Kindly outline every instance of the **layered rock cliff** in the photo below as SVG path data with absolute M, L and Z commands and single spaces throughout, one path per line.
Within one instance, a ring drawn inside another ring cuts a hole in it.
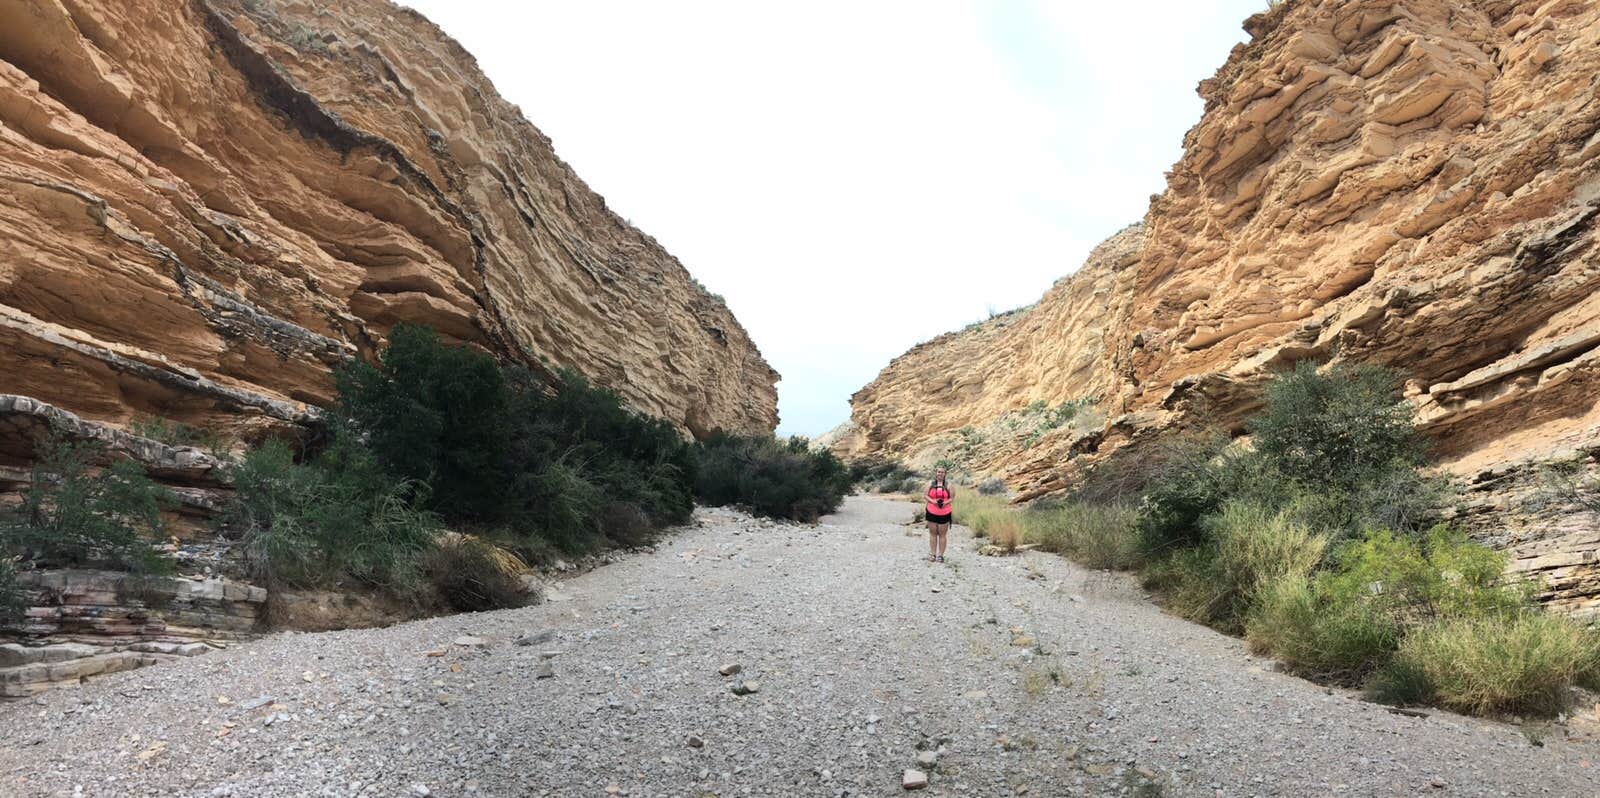
M 293 423 L 332 398 L 331 368 L 346 358 L 371 356 L 393 324 L 411 320 L 542 370 L 568 366 L 619 392 L 633 407 L 692 431 L 768 432 L 776 425 L 775 375 L 723 302 L 703 291 L 671 254 L 616 215 L 555 155 L 551 143 L 490 85 L 469 54 L 420 15 L 382 0 L 352 0 L 337 7 L 301 0 L 0 0 L 0 393 L 32 397 L 91 420 L 119 424 L 147 414 L 247 434 L 261 425 Z
M 964 427 L 980 428 L 1034 403 L 1094 398 L 1104 423 L 1050 428 L 1028 445 L 969 447 L 971 469 L 1000 474 L 1025 497 L 1067 489 L 1085 465 L 1171 430 L 1209 426 L 1235 430 L 1259 404 L 1259 386 L 1272 372 L 1304 359 L 1348 359 L 1389 365 L 1409 377 L 1406 391 L 1444 466 L 1468 479 L 1470 508 L 1463 521 L 1549 579 L 1552 598 L 1575 610 L 1600 610 L 1600 575 L 1594 519 L 1566 511 L 1529 512 L 1525 500 L 1542 462 L 1594 458 L 1600 439 L 1600 6 L 1579 0 L 1446 2 L 1442 0 L 1297 0 L 1246 22 L 1251 37 L 1200 90 L 1206 110 L 1142 223 L 1142 243 L 1121 232 L 1029 311 L 928 343 L 898 359 L 852 399 L 852 429 L 835 447 L 848 454 L 946 456 Z M 973 365 L 957 386 L 929 386 L 920 362 L 956 357 Z

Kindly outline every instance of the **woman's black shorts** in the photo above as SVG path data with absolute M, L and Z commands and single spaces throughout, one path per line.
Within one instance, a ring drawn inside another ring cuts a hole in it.
M 952 513 L 939 514 L 927 513 L 926 520 L 931 523 L 940 524 L 948 524 L 952 523 Z

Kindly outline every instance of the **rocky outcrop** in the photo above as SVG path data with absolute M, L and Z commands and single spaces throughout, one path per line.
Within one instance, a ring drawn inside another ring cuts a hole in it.
M 1259 386 L 1274 371 L 1306 359 L 1344 359 L 1387 364 L 1401 372 L 1442 465 L 1472 483 L 1479 508 L 1500 506 L 1473 524 L 1493 540 L 1490 518 L 1510 518 L 1511 482 L 1527 486 L 1549 461 L 1593 450 L 1600 437 L 1600 107 L 1600 7 L 1578 1 L 1298 0 L 1247 21 L 1252 36 L 1200 90 L 1207 108 L 1144 220 L 1142 245 L 1108 269 L 1094 260 L 1004 327 L 1016 328 L 1033 318 L 1080 319 L 1036 324 L 1038 341 L 987 326 L 935 340 L 897 360 L 852 400 L 854 431 L 835 447 L 846 453 L 904 455 L 967 426 L 979 427 L 1031 403 L 1095 397 L 1106 421 L 1094 430 L 1065 425 L 1027 446 L 982 447 L 972 469 L 1000 474 L 1025 497 L 1066 489 L 1086 464 L 1174 430 L 1209 426 L 1236 430 L 1259 403 Z M 1566 529 L 1567 515 L 1548 512 L 1505 523 L 1519 531 L 1500 536 L 1522 559 L 1566 562 L 1559 580 L 1595 596 L 1594 535 Z M 947 358 L 975 364 L 963 390 L 929 393 L 916 363 Z M 1072 298 L 1105 285 L 1086 321 Z
M 620 393 L 633 407 L 700 435 L 715 429 L 768 433 L 776 424 L 774 374 L 724 303 L 702 290 L 675 258 L 615 214 L 555 155 L 550 142 L 497 93 L 469 55 L 422 16 L 382 0 L 343 2 L 336 13 L 305 0 L 0 0 L 0 372 L 0 392 L 32 397 L 93 421 L 121 424 L 146 414 L 252 436 L 263 427 L 298 423 L 332 398 L 331 369 L 346 358 L 371 356 L 393 324 L 410 320 L 544 371 L 567 366 Z
M 23 696 L 107 673 L 132 669 L 174 658 L 201 654 L 247 637 L 259 627 L 268 595 L 265 589 L 219 578 L 141 577 L 106 571 L 23 572 L 22 579 L 32 603 L 12 642 L 0 643 L 0 697 Z

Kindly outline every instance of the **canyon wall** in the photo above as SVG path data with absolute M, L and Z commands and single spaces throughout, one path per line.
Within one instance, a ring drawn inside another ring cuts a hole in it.
M 631 406 L 701 436 L 715 429 L 767 433 L 776 425 L 776 375 L 721 300 L 710 295 L 659 244 L 620 218 L 556 156 L 550 142 L 494 90 L 468 53 L 420 15 L 382 0 L 350 0 L 336 6 L 299 0 L 0 0 L 0 393 L 31 397 L 91 421 L 120 425 L 143 415 L 208 426 L 247 437 L 264 427 L 297 423 L 333 398 L 331 369 L 348 357 L 371 357 L 394 323 L 416 322 L 544 372 L 567 366 L 620 393 Z
M 1600 534 L 1591 515 L 1528 500 L 1545 462 L 1564 461 L 1592 471 L 1600 448 L 1600 24 L 1600 6 L 1583 0 L 1445 2 L 1441 0 L 1296 0 L 1246 21 L 1251 36 L 1199 90 L 1206 108 L 1139 229 L 1120 233 L 1029 310 L 927 343 L 896 360 L 852 399 L 852 425 L 834 446 L 843 454 L 938 458 L 1032 403 L 1096 400 L 1094 423 L 1049 427 L 1023 444 L 965 445 L 969 469 L 1003 477 L 1024 499 L 1069 489 L 1084 467 L 1179 429 L 1241 429 L 1267 376 L 1298 361 L 1339 359 L 1386 364 L 1407 377 L 1406 391 L 1443 467 L 1464 477 L 1469 493 L 1461 522 L 1486 539 L 1512 549 L 1519 566 L 1546 578 L 1549 599 L 1577 612 L 1600 612 Z M 949 386 L 929 384 L 922 362 L 961 362 L 966 373 Z

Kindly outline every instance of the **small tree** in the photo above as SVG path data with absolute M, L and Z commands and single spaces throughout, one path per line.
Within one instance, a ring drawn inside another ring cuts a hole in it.
M 1309 484 L 1333 483 L 1342 488 L 1353 489 L 1394 468 L 1416 468 L 1424 463 L 1423 439 L 1413 425 L 1411 406 L 1396 395 L 1394 374 L 1375 366 L 1338 364 L 1321 373 L 1313 363 L 1302 362 L 1292 371 L 1279 376 L 1266 386 L 1264 410 L 1250 424 L 1255 450 L 1265 456 L 1282 474 Z
M 432 329 L 404 323 L 395 327 L 377 366 L 358 361 L 338 373 L 340 411 L 351 420 L 380 464 L 398 477 L 428 484 L 432 488 L 431 507 L 450 518 L 491 520 L 502 510 L 507 480 L 509 394 L 501 368 L 489 355 L 474 349 L 444 345 Z
M 105 568 L 140 573 L 164 573 L 170 570 L 170 562 L 153 544 L 166 535 L 162 511 L 173 503 L 170 493 L 149 479 L 140 463 L 124 460 L 98 470 L 91 464 L 104 458 L 104 449 L 98 442 L 72 442 L 56 431 L 40 444 L 30 486 L 20 505 L 0 520 L 0 556 L 13 556 L 40 566 Z

